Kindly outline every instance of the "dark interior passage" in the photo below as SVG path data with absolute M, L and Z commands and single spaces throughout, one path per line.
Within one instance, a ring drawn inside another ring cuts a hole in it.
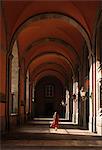
M 35 94 L 34 92 L 35 97 L 35 101 L 33 102 L 33 106 L 34 106 L 32 110 L 32 113 L 35 115 L 32 117 L 52 117 L 55 111 L 58 111 L 61 118 L 63 114 L 63 112 L 61 104 L 62 99 L 65 99 L 64 90 L 64 88 L 62 84 L 56 77 L 52 76 L 47 76 L 43 78 L 37 83 L 37 84 L 35 88 Z

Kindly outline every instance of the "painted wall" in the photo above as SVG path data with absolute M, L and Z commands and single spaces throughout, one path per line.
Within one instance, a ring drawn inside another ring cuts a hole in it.
M 0 126 L 1 124 L 0 130 L 3 131 L 5 130 L 5 123 L 6 125 L 5 115 L 6 99 L 6 50 L 7 52 L 6 47 L 6 39 L 5 28 L 4 21 L 2 15 L 2 13 L 0 13 Z
M 5 125 L 6 123 L 5 120 L 6 122 L 5 118 L 5 114 L 6 100 L 6 91 L 5 93 L 6 87 L 6 55 L 5 51 L 1 50 L 0 51 L 0 119 L 1 125 L 0 129 L 3 131 L 5 130 Z

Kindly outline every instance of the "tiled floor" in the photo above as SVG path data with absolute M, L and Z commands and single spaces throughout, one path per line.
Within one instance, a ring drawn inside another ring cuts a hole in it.
M 49 125 L 37 125 L 31 124 L 33 125 L 27 125 L 20 128 L 11 132 L 5 136 L 6 137 L 2 140 L 2 144 L 1 150 L 30 150 L 34 149 L 39 150 L 58 150 L 56 149 L 63 150 L 84 150 L 102 150 L 102 137 L 94 133 L 91 133 L 87 130 L 76 129 L 70 128 L 60 128 L 56 131 L 53 129 L 49 128 Z

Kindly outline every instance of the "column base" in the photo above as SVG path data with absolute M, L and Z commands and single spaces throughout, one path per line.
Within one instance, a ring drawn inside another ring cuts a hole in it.
M 66 112 L 65 117 L 65 119 L 69 120 L 69 112 Z
M 93 132 L 93 117 L 91 116 L 89 116 L 89 131 L 92 132 Z
M 76 124 L 78 124 L 78 113 L 76 114 L 72 114 L 72 122 Z
M 75 123 L 76 123 L 76 115 L 74 114 L 72 114 L 72 122 Z
M 76 124 L 78 124 L 78 113 L 76 113 Z
M 93 132 L 96 133 L 97 133 L 96 128 L 96 117 L 93 117 Z
M 102 136 L 102 107 L 99 111 L 99 112 L 96 118 L 96 130 L 98 134 Z

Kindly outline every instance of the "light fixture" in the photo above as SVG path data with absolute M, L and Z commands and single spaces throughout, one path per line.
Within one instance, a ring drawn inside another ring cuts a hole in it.
M 62 99 L 61 103 L 64 108 L 66 105 L 67 105 Z

